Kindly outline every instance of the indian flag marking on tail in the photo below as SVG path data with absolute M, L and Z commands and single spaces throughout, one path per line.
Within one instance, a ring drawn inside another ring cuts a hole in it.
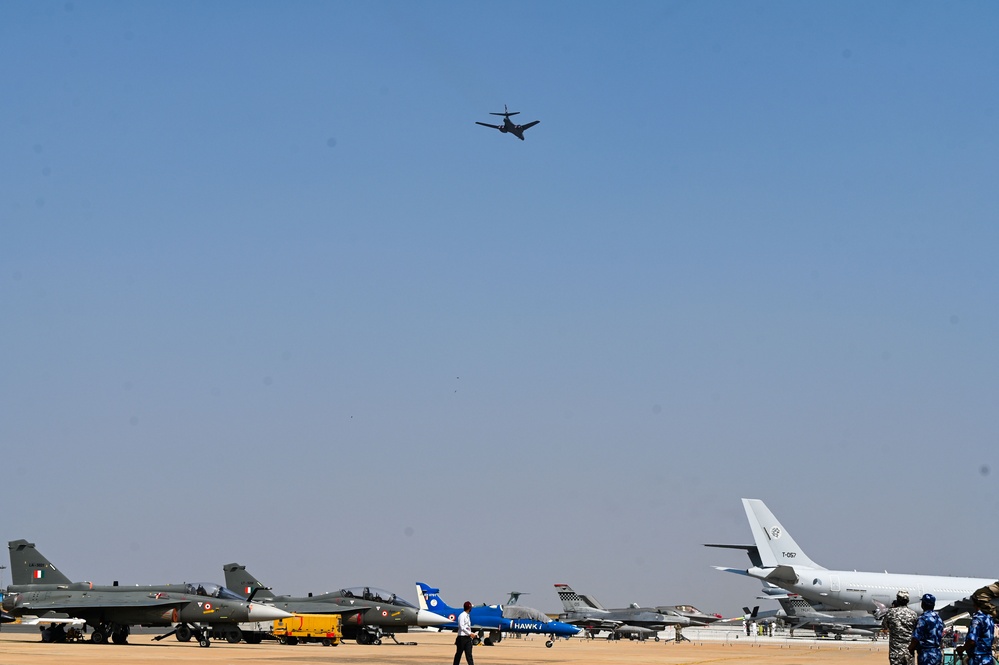
M 33 572 L 33 579 L 43 579 L 44 577 L 44 569 L 35 569 Z

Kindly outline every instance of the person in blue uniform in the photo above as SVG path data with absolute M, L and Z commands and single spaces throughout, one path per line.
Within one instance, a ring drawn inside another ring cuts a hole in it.
M 995 622 L 991 613 L 995 611 L 989 602 L 981 602 L 978 598 L 974 598 L 975 613 L 972 618 L 965 644 L 956 648 L 958 654 L 967 653 L 969 657 L 968 665 L 992 665 Z
M 935 595 L 927 593 L 921 597 L 921 606 L 923 611 L 916 623 L 909 646 L 910 655 L 918 653 L 918 665 L 942 665 L 942 643 L 944 624 L 935 609 Z

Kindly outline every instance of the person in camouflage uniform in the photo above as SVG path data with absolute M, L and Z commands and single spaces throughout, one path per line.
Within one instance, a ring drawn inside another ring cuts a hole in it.
M 910 642 L 909 649 L 910 654 L 914 654 L 918 651 L 918 665 L 942 665 L 942 640 L 944 624 L 938 613 L 934 611 L 936 597 L 928 593 L 921 597 L 921 606 L 924 612 L 918 619 Z
M 889 633 L 889 651 L 888 655 L 890 665 L 910 665 L 911 659 L 908 648 L 918 616 L 915 611 L 908 607 L 909 601 L 908 590 L 899 590 L 891 608 L 885 614 L 882 621 L 882 627 Z

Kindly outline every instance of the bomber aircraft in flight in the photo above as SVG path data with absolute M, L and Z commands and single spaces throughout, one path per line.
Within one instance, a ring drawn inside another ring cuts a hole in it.
M 502 133 L 510 133 L 523 141 L 524 139 L 524 132 L 528 129 L 540 123 L 539 119 L 522 125 L 516 124 L 510 120 L 510 117 L 519 114 L 519 112 L 509 112 L 506 105 L 504 105 L 504 112 L 500 113 L 496 112 L 489 113 L 492 115 L 503 116 L 504 120 L 502 125 L 496 125 L 476 121 L 476 124 L 497 129 Z

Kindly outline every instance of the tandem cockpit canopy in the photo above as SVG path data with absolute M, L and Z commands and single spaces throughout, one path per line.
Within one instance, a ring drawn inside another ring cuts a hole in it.
M 393 593 L 386 590 L 375 587 L 351 587 L 338 590 L 338 595 L 347 598 L 357 598 L 366 600 L 410 607 L 416 609 L 416 606 Z
M 503 617 L 510 619 L 527 619 L 543 623 L 547 623 L 551 621 L 550 617 L 536 609 L 531 607 L 515 605 L 504 605 L 502 611 Z
M 189 583 L 187 586 L 187 592 L 192 595 L 239 601 L 245 601 L 245 597 L 240 596 L 231 590 L 223 586 L 212 583 Z

